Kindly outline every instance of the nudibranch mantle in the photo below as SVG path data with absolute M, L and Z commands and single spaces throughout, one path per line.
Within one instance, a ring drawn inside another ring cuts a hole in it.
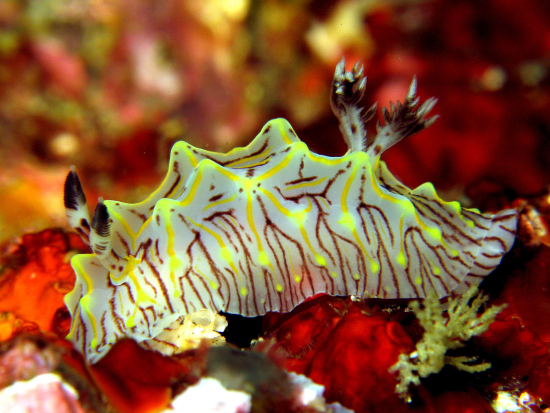
M 76 285 L 64 299 L 73 319 L 69 338 L 86 356 L 89 362 L 97 362 L 121 337 L 130 337 L 146 346 L 152 344 L 169 354 L 174 351 L 174 343 L 155 338 L 187 315 L 204 309 L 254 316 L 271 311 L 289 311 L 309 297 L 322 292 L 334 295 L 354 295 L 387 298 L 423 298 L 433 289 L 441 297 L 476 284 L 496 267 L 513 242 L 516 225 L 516 210 L 505 210 L 493 215 L 462 207 L 456 202 L 445 202 L 438 197 L 432 185 L 427 183 L 411 190 L 395 179 L 380 159 L 380 148 L 351 151 L 339 158 L 313 154 L 284 119 L 275 119 L 268 122 L 249 145 L 224 154 L 198 149 L 184 142 L 177 142 L 172 149 L 168 174 L 158 189 L 142 202 L 133 204 L 111 201 L 100 202 L 90 226 L 85 206 L 86 202 L 74 170 L 69 175 L 65 189 L 65 203 L 71 225 L 89 240 L 93 253 L 76 255 L 70 260 L 76 273 Z M 379 128 L 379 136 L 386 134 L 385 127 L 392 125 L 392 113 L 384 112 L 388 125 Z

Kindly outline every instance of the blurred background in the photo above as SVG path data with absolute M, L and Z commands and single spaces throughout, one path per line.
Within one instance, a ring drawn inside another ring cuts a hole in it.
M 383 155 L 391 171 L 409 187 L 431 180 L 443 197 L 486 209 L 499 208 L 517 196 L 546 192 L 550 179 L 550 2 L 543 0 L 162 0 L 0 0 L 0 242 L 32 230 L 65 225 L 62 197 L 63 182 L 71 164 L 76 166 L 92 209 L 98 196 L 129 202 L 141 201 L 163 178 L 172 144 L 181 139 L 199 147 L 224 152 L 235 146 L 248 144 L 267 120 L 285 116 L 312 151 L 327 155 L 343 155 L 346 149 L 329 106 L 330 85 L 336 63 L 345 55 L 349 67 L 361 59 L 368 77 L 365 107 L 378 100 L 380 108 L 404 97 L 414 74 L 418 75 L 420 99 L 440 98 L 433 112 L 441 116 L 430 129 L 400 143 Z M 372 138 L 376 121 L 368 126 Z

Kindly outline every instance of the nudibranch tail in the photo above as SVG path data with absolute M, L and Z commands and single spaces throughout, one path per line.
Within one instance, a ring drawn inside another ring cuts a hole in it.
M 507 209 L 499 212 L 491 217 L 490 221 L 487 223 L 488 229 L 483 240 L 480 241 L 481 247 L 469 272 L 462 282 L 453 292 L 460 294 L 465 293 L 471 286 L 479 284 L 481 280 L 500 264 L 503 257 L 513 245 L 515 238 L 517 226 L 517 211 L 514 209 Z M 470 210 L 464 209 L 465 218 L 476 217 L 478 213 L 472 213 Z M 482 224 L 478 222 L 478 225 Z
M 331 102 L 350 150 L 342 157 L 321 156 L 310 151 L 285 119 L 271 119 L 249 145 L 225 153 L 209 152 L 180 141 L 173 146 L 166 178 L 146 200 L 137 204 L 109 201 L 99 201 L 88 236 L 94 254 L 75 255 L 71 261 L 76 274 L 75 288 L 64 299 L 74 320 L 69 337 L 92 364 L 104 356 L 119 338 L 130 337 L 145 346 L 170 354 L 178 349 L 179 326 L 187 315 L 206 309 L 255 316 L 271 311 L 288 311 L 314 294 L 353 295 L 386 298 L 422 298 L 434 290 L 440 298 L 477 283 L 492 271 L 513 244 L 517 219 L 516 210 L 506 210 L 493 215 L 462 207 L 458 202 L 443 202 L 429 182 L 411 190 L 397 180 L 379 158 L 381 153 L 396 142 L 432 124 L 436 117 L 427 117 L 436 100 L 432 98 L 419 105 L 414 79 L 403 104 L 398 102 L 383 112 L 385 124 L 378 126 L 378 136 L 367 146 L 362 121 L 373 116 L 374 107 L 362 115 L 360 101 L 366 84 L 360 65 L 345 73 L 343 60 L 337 67 Z M 82 222 L 88 222 L 85 199 L 75 171 L 69 173 L 64 194 L 70 223 L 86 238 Z
M 84 242 L 90 245 L 90 219 L 87 207 L 87 201 L 79 179 L 73 165 L 64 183 L 64 206 L 69 225 L 78 233 L 79 233 Z

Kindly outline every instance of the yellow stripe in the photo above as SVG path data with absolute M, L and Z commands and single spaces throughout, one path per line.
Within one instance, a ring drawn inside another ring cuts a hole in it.
M 316 180 L 286 186 L 284 190 L 291 190 L 300 188 L 305 187 L 315 186 L 320 184 L 325 181 L 328 177 L 323 177 Z
M 286 157 L 278 164 L 266 172 L 264 174 L 260 175 L 254 179 L 255 183 L 257 181 L 266 180 L 268 179 L 282 170 L 287 166 L 295 152 L 295 147 L 288 152 Z
M 234 194 L 234 195 L 229 198 L 225 199 L 221 199 L 221 200 L 210 203 L 204 208 L 203 207 L 203 211 L 205 211 L 211 208 L 225 203 L 234 201 L 237 195 L 237 193 Z
M 255 159 L 265 158 L 266 156 L 270 154 L 272 148 L 270 146 L 260 153 L 253 156 L 250 156 L 236 160 L 225 165 L 225 167 L 234 167 L 237 165 L 242 164 Z M 248 165 L 245 167 L 252 167 L 261 165 L 265 164 L 265 162 L 261 162 L 255 165 Z

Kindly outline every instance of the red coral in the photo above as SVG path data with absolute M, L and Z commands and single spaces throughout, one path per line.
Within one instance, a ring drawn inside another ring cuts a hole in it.
M 543 245 L 539 247 L 530 259 L 517 259 L 513 262 L 508 264 L 509 278 L 499 299 L 500 302 L 508 303 L 508 306 L 493 324 L 490 329 L 483 337 L 485 344 L 492 346 L 494 357 L 506 359 L 509 366 L 503 374 L 527 379 L 527 388 L 535 396 L 542 398 L 546 404 L 550 404 L 550 351 L 550 248 Z
M 50 229 L 34 234 L 23 235 L 20 242 L 8 245 L 0 259 L 4 267 L 0 279 L 0 312 L 7 312 L 12 313 L 21 320 L 35 323 L 42 331 L 53 331 L 57 329 L 53 324 L 54 318 L 59 309 L 65 310 L 63 299 L 65 294 L 73 288 L 75 276 L 69 261 L 70 255 L 75 252 L 85 252 L 87 248 L 76 234 L 68 234 L 59 229 Z M 8 339 L 15 331 L 6 327 L 2 331 L 2 339 Z
M 382 8 L 368 17 L 369 27 L 379 50 L 367 63 L 370 85 L 378 88 L 377 97 L 369 96 L 368 101 L 378 100 L 382 106 L 390 99 L 402 99 L 403 94 L 393 95 L 394 84 L 405 85 L 415 73 L 419 79 L 419 97 L 435 96 L 440 100 L 433 112 L 441 115 L 440 119 L 425 132 L 401 143 L 384 155 L 391 171 L 412 187 L 430 180 L 438 188 L 464 187 L 484 179 L 499 183 L 504 189 L 511 188 L 522 194 L 538 192 L 547 185 L 550 175 L 546 163 L 549 153 L 547 138 L 550 127 L 547 114 L 549 109 L 548 64 L 550 29 L 550 8 L 544 0 L 478 2 L 474 0 L 459 1 L 436 1 L 414 7 Z M 540 72 L 540 78 L 529 71 Z
M 103 359 L 89 368 L 93 378 L 112 404 L 122 413 L 151 413 L 164 410 L 169 404 L 172 396 L 172 386 L 179 382 L 190 384 L 198 380 L 193 374 L 192 365 L 200 365 L 202 358 L 200 353 L 195 359 L 193 353 L 189 353 L 189 363 L 185 357 L 175 358 L 166 357 L 157 352 L 145 350 L 132 340 L 124 339 L 116 343 Z
M 362 303 L 327 296 L 323 296 L 294 310 L 282 324 L 277 323 L 271 328 L 278 344 L 271 349 L 271 354 L 278 358 L 282 357 L 287 369 L 308 376 L 317 383 L 324 385 L 327 402 L 337 401 L 357 412 L 374 411 L 378 409 L 396 411 L 405 407 L 405 403 L 395 394 L 396 377 L 387 370 L 397 361 L 398 354 L 413 351 L 413 342 L 400 325 L 380 315 L 369 315 L 367 306 Z

